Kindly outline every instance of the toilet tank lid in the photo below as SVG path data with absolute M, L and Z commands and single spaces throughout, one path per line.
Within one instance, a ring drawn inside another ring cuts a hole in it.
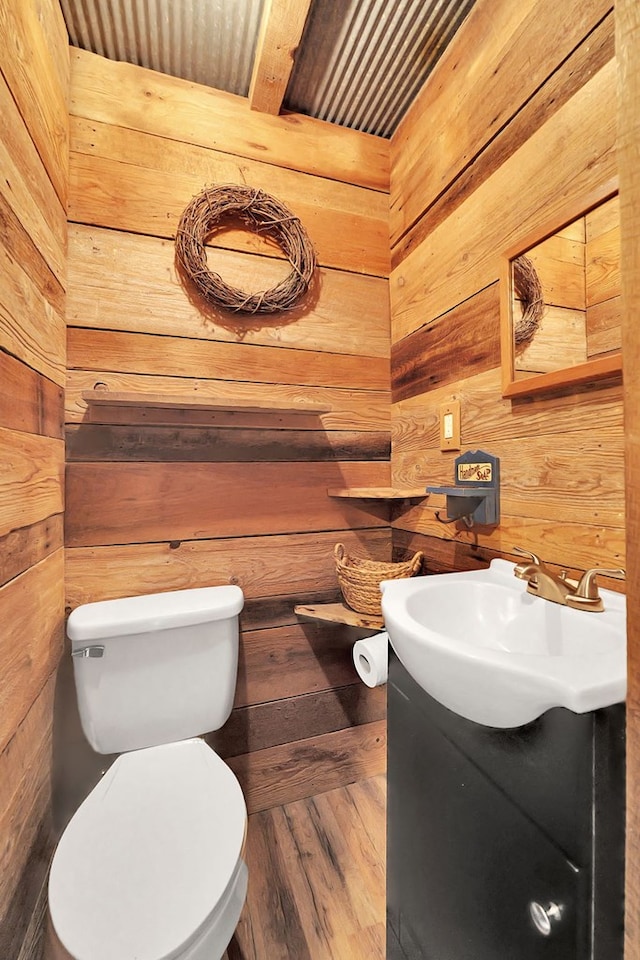
M 88 641 L 111 637 L 193 625 L 238 616 L 244 604 L 244 597 L 241 588 L 232 584 L 183 590 L 95 602 L 82 605 L 73 610 L 68 619 L 67 634 L 72 641 Z

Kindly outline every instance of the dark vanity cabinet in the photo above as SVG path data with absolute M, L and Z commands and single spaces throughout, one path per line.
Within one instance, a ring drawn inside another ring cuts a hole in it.
M 507 730 L 481 726 L 456 715 L 425 694 L 391 652 L 388 688 L 388 960 L 621 960 L 623 951 L 624 815 L 624 705 L 618 705 L 581 716 L 557 707 L 525 727 Z

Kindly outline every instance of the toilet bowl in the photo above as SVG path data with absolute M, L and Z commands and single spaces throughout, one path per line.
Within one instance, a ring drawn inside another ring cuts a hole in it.
M 243 857 L 247 815 L 242 790 L 233 772 L 202 739 L 190 738 L 137 747 L 119 756 L 75 813 L 62 836 L 53 859 L 49 881 L 49 916 L 56 943 L 55 956 L 75 960 L 221 960 L 237 924 L 246 897 L 248 873 Z M 123 621 L 121 608 L 96 611 L 108 624 L 108 629 L 90 628 L 81 616 L 79 634 L 70 619 L 71 652 L 96 649 L 88 640 L 99 640 L 100 655 L 83 652 L 76 674 L 84 730 L 93 746 L 104 734 L 110 746 L 121 739 L 138 744 L 142 728 L 146 740 L 156 741 L 155 729 L 167 735 L 167 720 L 157 698 L 176 671 L 173 656 L 183 665 L 185 653 L 191 664 L 177 672 L 186 698 L 184 710 L 176 708 L 176 690 L 165 689 L 171 709 L 181 714 L 175 721 L 179 730 L 185 730 L 185 716 L 196 716 L 196 727 L 201 726 L 206 687 L 201 686 L 203 665 L 212 644 L 218 647 L 218 671 L 213 667 L 211 685 L 217 690 L 225 673 L 223 694 L 228 692 L 230 670 L 235 684 L 237 660 L 221 647 L 234 646 L 234 629 L 217 629 L 215 619 L 233 620 L 229 605 L 212 596 L 205 614 L 193 617 L 193 597 L 178 596 L 196 591 L 176 592 L 175 603 L 189 606 L 188 624 L 183 623 L 165 593 L 162 602 L 172 615 L 165 619 L 156 602 L 148 629 L 134 616 L 136 634 L 132 632 L 131 608 Z M 117 702 L 120 687 L 127 697 L 140 695 L 143 687 L 146 699 L 140 724 L 133 716 L 130 704 Z M 137 655 L 131 652 L 138 646 L 147 669 L 132 683 Z M 215 715 L 218 726 L 227 719 L 230 704 Z M 155 636 L 152 661 L 144 638 Z M 121 730 L 122 715 L 134 729 Z M 142 604 L 134 604 L 133 614 L 141 613 Z M 155 709 L 161 722 L 152 722 Z
M 49 913 L 57 937 L 74 960 L 208 960 L 222 956 L 237 924 L 246 893 L 247 869 L 242 857 L 247 814 L 240 786 L 228 766 L 201 740 L 191 740 L 142 750 L 120 756 L 82 804 L 61 838 L 52 866 L 49 887 Z

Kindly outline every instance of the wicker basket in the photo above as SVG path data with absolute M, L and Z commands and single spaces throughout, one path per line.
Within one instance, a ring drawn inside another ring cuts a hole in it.
M 424 554 L 418 551 L 410 560 L 396 563 L 374 561 L 347 555 L 343 544 L 337 543 L 334 550 L 338 580 L 345 601 L 349 607 L 360 613 L 381 615 L 381 595 L 379 587 L 383 580 L 406 578 L 414 576 L 420 569 Z

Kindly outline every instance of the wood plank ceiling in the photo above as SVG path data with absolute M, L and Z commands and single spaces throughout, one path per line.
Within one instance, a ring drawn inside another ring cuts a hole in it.
M 434 66 L 474 4 L 475 0 L 336 0 L 60 0 L 72 44 L 114 60 L 126 61 L 249 98 L 253 109 L 276 115 L 283 110 L 301 113 L 383 137 L 390 137 Z

